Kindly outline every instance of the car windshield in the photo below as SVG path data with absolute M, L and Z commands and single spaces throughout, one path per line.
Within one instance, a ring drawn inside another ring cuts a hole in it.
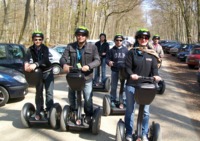
M 195 54 L 200 54 L 200 48 L 196 49 L 195 49 L 190 53 Z
M 4 45 L 0 45 L 0 59 L 2 59 L 6 58 L 6 46 Z

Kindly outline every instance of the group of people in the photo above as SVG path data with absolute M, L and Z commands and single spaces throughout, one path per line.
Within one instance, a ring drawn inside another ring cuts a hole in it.
M 134 96 L 135 89 L 134 87 L 138 80 L 139 76 L 145 76 L 147 77 L 152 76 L 157 81 L 162 80 L 158 73 L 158 68 L 159 58 L 164 56 L 162 52 L 158 43 L 160 38 L 157 34 L 153 38 L 153 44 L 149 46 L 150 32 L 146 29 L 141 29 L 136 32 L 135 37 L 135 43 L 132 49 L 129 50 L 121 44 L 124 39 L 123 35 L 119 34 L 115 35 L 114 38 L 115 46 L 109 50 L 109 45 L 106 40 L 106 34 L 103 33 L 99 35 L 100 40 L 94 45 L 86 42 L 89 36 L 89 30 L 83 26 L 79 26 L 75 31 L 76 41 L 68 45 L 63 54 L 60 60 L 60 63 L 65 73 L 69 73 L 71 67 L 81 68 L 82 72 L 85 76 L 86 81 L 85 86 L 83 91 L 84 99 L 84 111 L 86 115 L 85 121 L 90 121 L 93 114 L 93 102 L 92 98 L 93 94 L 92 88 L 93 84 L 98 85 L 100 84 L 99 78 L 100 68 L 101 65 L 101 82 L 103 82 L 106 77 L 106 64 L 110 67 L 111 71 L 111 91 L 110 93 L 112 102 L 115 102 L 117 95 L 117 88 L 118 80 L 120 76 L 120 71 L 123 69 L 126 73 L 126 87 L 125 91 L 126 95 L 126 109 L 125 118 L 126 136 L 126 140 L 132 141 L 133 128 L 134 118 L 134 107 L 135 103 Z M 32 34 L 33 45 L 29 47 L 24 65 L 25 71 L 30 72 L 39 67 L 43 72 L 43 77 L 40 83 L 36 84 L 36 94 L 35 98 L 36 108 L 36 112 L 35 119 L 39 121 L 41 117 L 40 113 L 49 111 L 54 102 L 53 99 L 54 79 L 51 64 L 48 56 L 49 54 L 48 47 L 43 44 L 44 36 L 42 32 L 37 31 Z M 147 136 L 148 132 L 149 114 L 149 105 L 145 105 L 143 124 L 143 141 L 148 141 Z M 69 102 L 71 110 L 75 110 L 75 92 L 69 88 L 68 93 Z M 46 91 L 46 109 L 44 109 L 43 90 L 43 84 Z M 93 78 L 93 72 L 95 77 Z M 32 62 L 30 62 L 32 57 Z M 95 72 L 92 71 L 95 69 Z M 155 52 L 159 52 L 158 54 Z

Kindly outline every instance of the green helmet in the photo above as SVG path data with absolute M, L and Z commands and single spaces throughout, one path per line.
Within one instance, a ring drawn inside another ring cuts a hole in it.
M 44 36 L 42 32 L 37 30 L 38 31 L 34 31 L 32 34 L 32 38 L 37 37 L 41 37 L 43 40 Z
M 153 36 L 152 40 L 156 39 L 160 40 L 160 36 L 157 34 Z
M 151 36 L 149 31 L 147 29 L 143 28 L 140 29 L 136 32 L 135 39 L 137 39 L 142 36 L 147 36 L 149 39 L 150 37 Z
M 86 36 L 88 37 L 89 35 L 89 31 L 86 27 L 82 26 L 78 26 L 80 27 L 76 28 L 75 33 L 76 36 L 78 33 L 82 33 Z
M 122 38 L 120 39 L 124 40 L 124 38 L 122 34 L 116 34 L 114 37 L 114 41 L 118 38 Z

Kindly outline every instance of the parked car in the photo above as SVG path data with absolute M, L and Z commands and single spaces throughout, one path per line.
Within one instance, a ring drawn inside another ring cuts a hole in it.
M 179 50 L 177 54 L 177 58 L 181 61 L 185 61 L 187 57 L 192 49 L 194 45 L 192 44 L 183 44 Z
M 58 53 L 62 55 L 65 50 L 67 46 L 68 45 L 57 45 L 52 48 L 58 52 Z
M 23 98 L 27 92 L 28 84 L 26 80 L 24 75 L 18 71 L 6 67 L 0 66 L 0 106 L 4 106 L 8 101 L 9 99 L 18 98 Z
M 55 74 L 56 75 L 61 73 L 62 69 L 60 63 L 61 54 L 58 53 L 58 52 L 51 48 L 49 48 L 49 59 L 52 64 L 53 70 L 53 74 Z
M 197 81 L 200 87 L 200 60 L 199 62 L 199 68 L 197 74 Z
M 115 45 L 114 41 L 110 40 L 108 41 L 107 41 L 109 45 L 109 49 L 113 48 Z
M 23 66 L 26 50 L 26 48 L 22 45 L 18 44 L 4 43 L 0 43 L 0 66 L 2 66 L 18 70 L 18 71 L 23 72 Z
M 199 48 L 193 48 L 189 55 L 187 56 L 186 63 L 187 63 L 189 68 L 194 68 L 198 66 L 199 66 L 200 54 L 200 45 Z
M 169 49 L 169 53 L 173 56 L 176 56 L 178 52 L 182 45 L 183 44 L 176 44 L 175 46 Z
M 170 48 L 172 48 L 176 46 L 176 45 L 180 45 L 180 43 L 176 41 L 170 41 L 166 43 L 162 46 L 163 48 L 163 50 L 164 52 L 169 54 L 170 52 L 169 53 Z

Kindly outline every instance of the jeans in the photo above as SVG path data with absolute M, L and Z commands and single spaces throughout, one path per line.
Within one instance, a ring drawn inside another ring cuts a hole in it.
M 92 95 L 93 97 L 92 88 L 92 81 L 88 82 L 87 81 L 83 90 L 84 104 L 84 111 L 87 117 L 88 116 L 92 116 L 93 114 L 93 104 Z M 75 91 L 73 91 L 73 90 L 69 88 L 68 95 L 70 106 L 71 108 L 75 110 L 76 105 L 75 104 L 76 97 L 75 96 Z
M 125 119 L 126 135 L 132 135 L 134 130 L 134 114 L 135 102 L 134 98 L 135 88 L 131 86 L 126 86 L 126 106 Z M 149 105 L 145 105 L 144 110 L 143 120 L 142 125 L 142 135 L 146 135 L 148 134 L 149 120 Z
M 95 73 L 94 82 L 97 83 L 99 82 L 100 76 L 100 66 L 101 68 L 101 82 L 103 82 L 105 80 L 106 76 L 106 58 L 104 57 L 105 58 L 101 58 L 101 65 L 96 68 L 95 69 Z
M 54 82 L 54 78 L 52 70 L 44 73 L 43 72 L 43 77 L 40 82 L 36 85 L 36 94 L 35 98 L 36 108 L 36 114 L 38 114 L 42 111 L 44 110 L 44 105 L 43 107 L 44 102 L 43 95 L 43 86 L 45 86 L 46 98 L 46 111 L 49 111 L 53 105 L 54 101 L 53 100 L 53 96 Z

